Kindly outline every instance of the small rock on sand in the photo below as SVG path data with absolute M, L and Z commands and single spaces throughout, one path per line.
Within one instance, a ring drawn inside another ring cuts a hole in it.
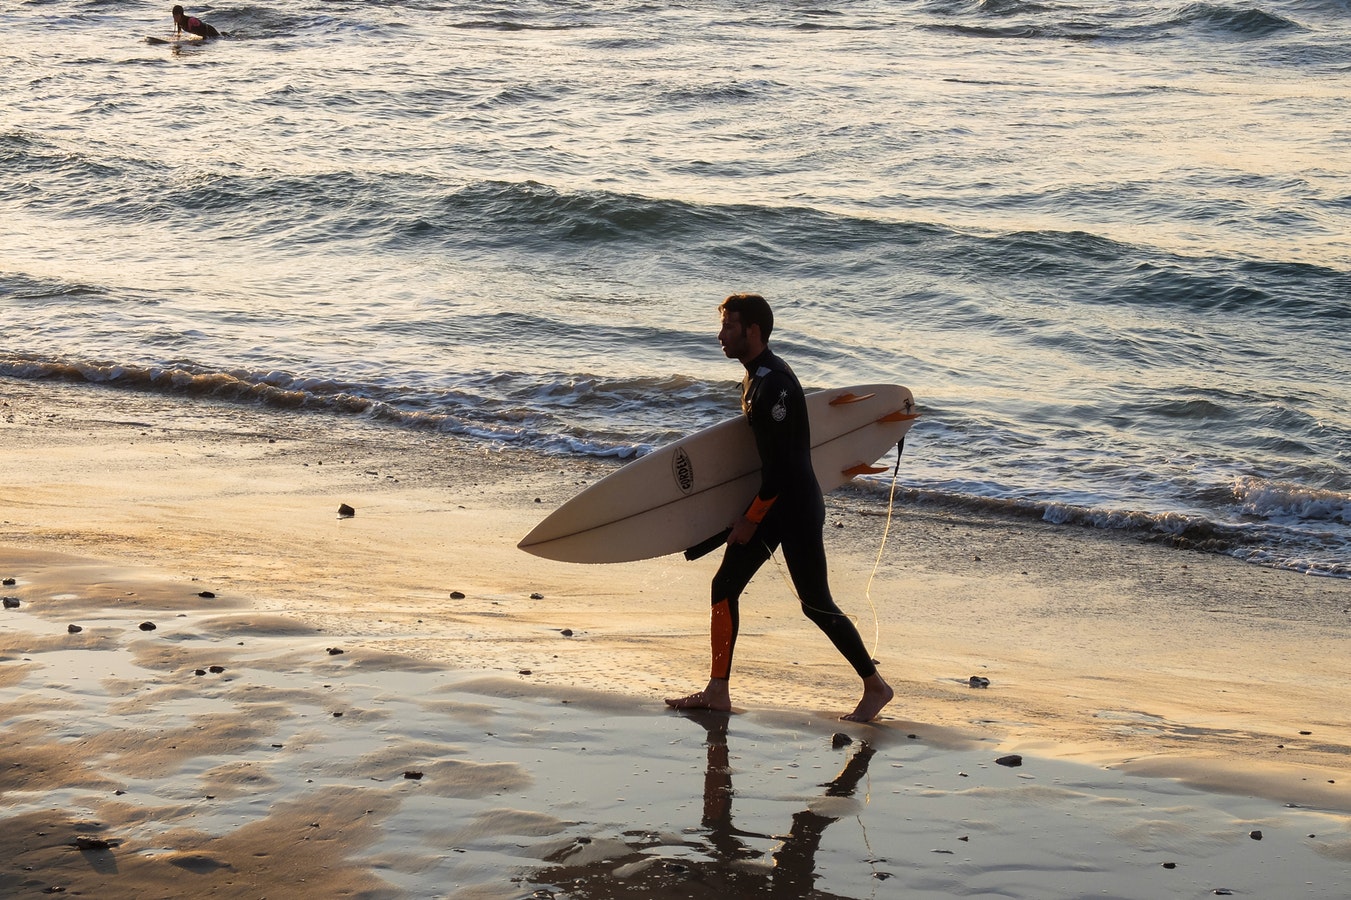
M 104 839 L 85 836 L 77 836 L 72 843 L 75 848 L 82 851 L 95 851 L 111 849 L 116 844 Z

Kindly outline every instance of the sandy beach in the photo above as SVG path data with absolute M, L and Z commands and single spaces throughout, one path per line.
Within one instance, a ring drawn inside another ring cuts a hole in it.
M 853 676 L 798 610 L 782 572 L 767 566 L 745 595 L 732 716 L 670 714 L 661 699 L 701 687 L 706 677 L 707 585 L 717 558 L 577 567 L 529 557 L 514 546 L 542 515 L 617 464 L 552 458 L 369 422 L 71 385 L 0 380 L 0 594 L 0 721 L 7 751 L 0 766 L 0 894 L 116 897 L 867 897 L 1140 898 L 1213 896 L 1343 898 L 1351 894 L 1350 581 L 1305 576 L 1090 531 L 898 505 L 875 577 L 870 578 L 886 519 L 875 495 L 845 490 L 828 497 L 832 584 L 898 693 L 880 721 L 865 726 L 837 722 L 857 698 Z

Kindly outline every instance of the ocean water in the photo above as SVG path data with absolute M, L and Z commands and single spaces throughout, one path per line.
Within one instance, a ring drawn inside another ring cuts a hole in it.
M 738 369 L 716 346 L 716 303 L 730 291 L 762 291 L 779 313 L 773 343 L 810 389 L 894 380 L 914 390 L 922 411 L 900 465 L 901 499 L 1113 530 L 1319 575 L 1351 578 L 1351 2 L 1340 0 L 1196 3 L 986 0 L 729 3 L 722 0 L 569 0 L 231 3 L 188 7 L 229 36 L 176 48 L 143 41 L 170 33 L 169 4 L 115 0 L 7 0 L 0 13 L 0 378 L 78 380 L 199 400 L 270 404 L 301 416 L 363 416 L 561 455 L 632 455 L 735 414 Z

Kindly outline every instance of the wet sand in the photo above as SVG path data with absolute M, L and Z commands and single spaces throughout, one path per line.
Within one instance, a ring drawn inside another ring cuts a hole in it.
M 845 490 L 829 497 L 832 582 L 898 694 L 877 724 L 840 724 L 858 688 L 829 645 L 801 616 L 781 573 L 767 566 L 745 596 L 732 717 L 667 713 L 660 699 L 700 687 L 706 676 L 707 582 L 717 561 L 671 558 L 617 566 L 570 566 L 529 557 L 513 545 L 541 516 L 613 465 L 554 459 L 346 420 L 64 385 L 0 381 L 0 574 L 16 607 L 0 611 L 0 716 L 9 752 L 0 768 L 0 894 L 19 896 L 62 890 L 87 896 L 360 897 L 878 896 L 1131 897 L 1234 895 L 1333 898 L 1351 894 L 1351 769 L 1347 726 L 1351 585 L 1037 522 L 998 521 L 932 508 L 898 508 L 875 579 L 868 583 L 885 519 L 877 497 Z

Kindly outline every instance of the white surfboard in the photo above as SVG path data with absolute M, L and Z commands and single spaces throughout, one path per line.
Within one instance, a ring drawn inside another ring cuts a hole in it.
M 569 562 L 600 563 L 633 561 L 684 551 L 722 531 L 747 508 L 760 483 L 760 461 L 748 422 L 741 415 L 651 452 L 582 491 L 545 518 L 517 546 L 540 557 Z M 912 393 L 902 386 L 879 384 L 816 392 L 807 395 L 814 469 L 823 492 L 831 491 L 856 475 L 881 471 L 871 465 L 902 439 L 917 417 Z

